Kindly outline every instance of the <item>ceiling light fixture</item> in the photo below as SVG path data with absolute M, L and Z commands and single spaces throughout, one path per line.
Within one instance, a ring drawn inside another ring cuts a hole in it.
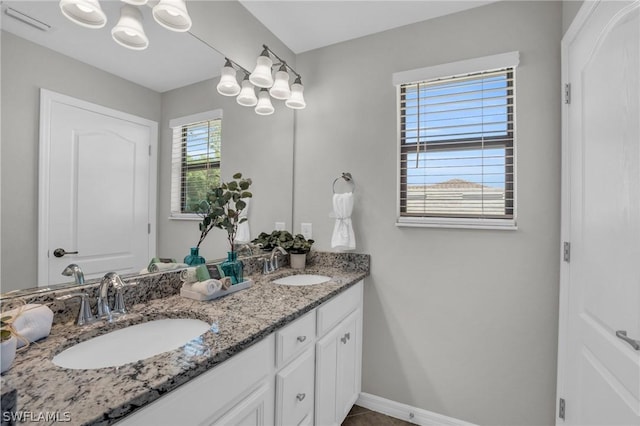
M 121 9 L 121 15 L 117 24 L 111 31 L 113 39 L 119 44 L 132 50 L 142 50 L 148 48 L 149 42 L 142 26 L 142 13 L 137 7 L 146 5 L 151 8 L 147 0 L 120 0 L 125 4 Z M 108 19 L 102 10 L 98 0 L 60 0 L 59 5 L 63 15 L 73 22 L 84 27 L 97 29 L 105 26 Z M 192 25 L 192 21 L 188 13 L 185 0 L 160 0 L 152 9 L 152 14 L 155 21 L 164 28 L 177 32 L 188 32 Z
M 250 72 L 227 57 L 226 60 L 217 89 L 220 94 L 226 96 L 238 96 L 236 100 L 241 106 L 255 107 L 255 112 L 260 115 L 270 115 L 275 111 L 270 98 L 284 100 L 287 107 L 294 109 L 304 109 L 306 105 L 303 94 L 304 88 L 299 74 L 265 45 L 263 45 L 263 51 L 257 59 L 254 71 Z M 237 70 L 243 71 L 245 76 L 240 87 L 237 82 L 236 75 Z M 289 87 L 289 71 L 297 77 L 293 84 Z M 272 75 L 274 66 L 279 67 L 274 79 Z M 254 87 L 261 89 L 256 99 Z M 271 57 L 272 56 L 278 61 L 275 65 Z

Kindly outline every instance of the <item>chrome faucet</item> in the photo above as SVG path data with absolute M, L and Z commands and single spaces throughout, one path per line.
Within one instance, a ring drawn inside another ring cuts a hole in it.
M 82 269 L 76 264 L 69 264 L 62 272 L 61 274 L 65 276 L 74 276 L 75 282 L 77 284 L 84 284 L 84 275 Z
M 79 312 L 76 323 L 79 326 L 84 326 L 82 325 L 93 323 L 96 319 L 92 314 L 90 305 L 88 299 L 87 293 L 83 292 L 78 292 L 76 293 L 68 294 L 63 296 L 57 297 L 56 300 L 66 300 L 77 297 L 80 298 L 80 307 Z
M 113 318 L 113 314 L 125 314 L 126 312 L 122 290 L 124 288 L 124 284 L 118 274 L 114 272 L 108 272 L 102 279 L 99 288 L 99 294 L 97 300 L 97 317 L 101 319 L 105 318 L 108 322 L 112 322 Z M 108 299 L 108 290 L 110 285 L 113 286 L 116 291 L 113 311 L 109 306 Z
M 279 269 L 279 263 L 278 258 L 279 254 L 287 255 L 287 252 L 281 247 L 276 245 L 272 251 L 269 259 L 264 258 L 263 274 L 267 274 L 275 271 Z
M 235 249 L 238 253 L 242 251 L 247 251 L 249 256 L 253 256 L 253 250 L 255 246 L 251 243 L 240 243 L 242 244 L 237 244 Z

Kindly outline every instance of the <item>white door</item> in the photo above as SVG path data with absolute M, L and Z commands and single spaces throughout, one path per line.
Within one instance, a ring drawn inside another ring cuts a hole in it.
M 640 425 L 640 350 L 634 347 L 640 340 L 640 25 L 640 1 L 585 2 L 563 41 L 563 77 L 570 85 L 570 103 L 563 109 L 563 240 L 570 243 L 570 258 L 562 264 L 561 281 L 558 397 L 565 400 L 564 423 L 559 409 L 556 424 L 585 425 Z M 622 340 L 621 332 L 626 332 L 629 341 Z
M 151 154 L 157 144 L 157 123 L 42 89 L 41 94 L 41 111 L 39 213 L 39 262 L 38 285 L 43 286 L 74 280 L 60 274 L 68 264 L 76 263 L 84 270 L 85 279 L 98 278 L 111 271 L 122 273 L 138 272 L 146 266 L 155 249 L 155 180 L 156 168 Z

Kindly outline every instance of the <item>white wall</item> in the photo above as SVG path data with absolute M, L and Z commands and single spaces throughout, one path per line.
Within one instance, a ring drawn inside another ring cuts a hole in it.
M 1 90 L 2 120 L 1 192 L 2 226 L 1 256 L 3 265 L 0 280 L 3 292 L 15 289 L 36 286 L 36 261 L 38 210 L 38 173 L 40 88 L 44 88 L 87 101 L 159 122 L 161 117 L 160 94 L 20 38 L 10 33 L 2 32 Z
M 371 274 L 365 285 L 363 391 L 445 415 L 480 424 L 539 425 L 554 424 L 557 336 L 559 256 L 560 126 L 560 44 L 562 25 L 561 2 L 502 2 L 315 50 L 298 56 L 297 65 L 304 78 L 308 107 L 296 115 L 294 190 L 294 223 L 312 222 L 318 249 L 330 249 L 332 181 L 344 171 L 352 172 L 356 183 L 354 222 L 359 252 L 372 254 Z M 517 74 L 517 183 L 518 231 L 396 228 L 395 224 L 396 198 L 396 93 L 390 77 L 395 72 L 515 50 L 520 51 L 521 59 Z

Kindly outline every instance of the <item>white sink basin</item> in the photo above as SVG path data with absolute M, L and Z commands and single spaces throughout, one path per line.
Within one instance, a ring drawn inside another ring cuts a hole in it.
M 292 275 L 277 279 L 273 281 L 274 284 L 294 286 L 305 286 L 310 285 L 321 284 L 330 281 L 331 279 L 330 277 L 321 275 L 305 274 L 300 274 L 296 275 Z
M 131 326 L 108 333 L 77 344 L 65 350 L 53 358 L 53 363 L 58 366 L 71 369 L 92 369 L 108 367 L 115 367 L 147 358 L 168 351 L 176 349 L 209 330 L 211 326 L 204 321 L 193 319 L 161 319 Z

